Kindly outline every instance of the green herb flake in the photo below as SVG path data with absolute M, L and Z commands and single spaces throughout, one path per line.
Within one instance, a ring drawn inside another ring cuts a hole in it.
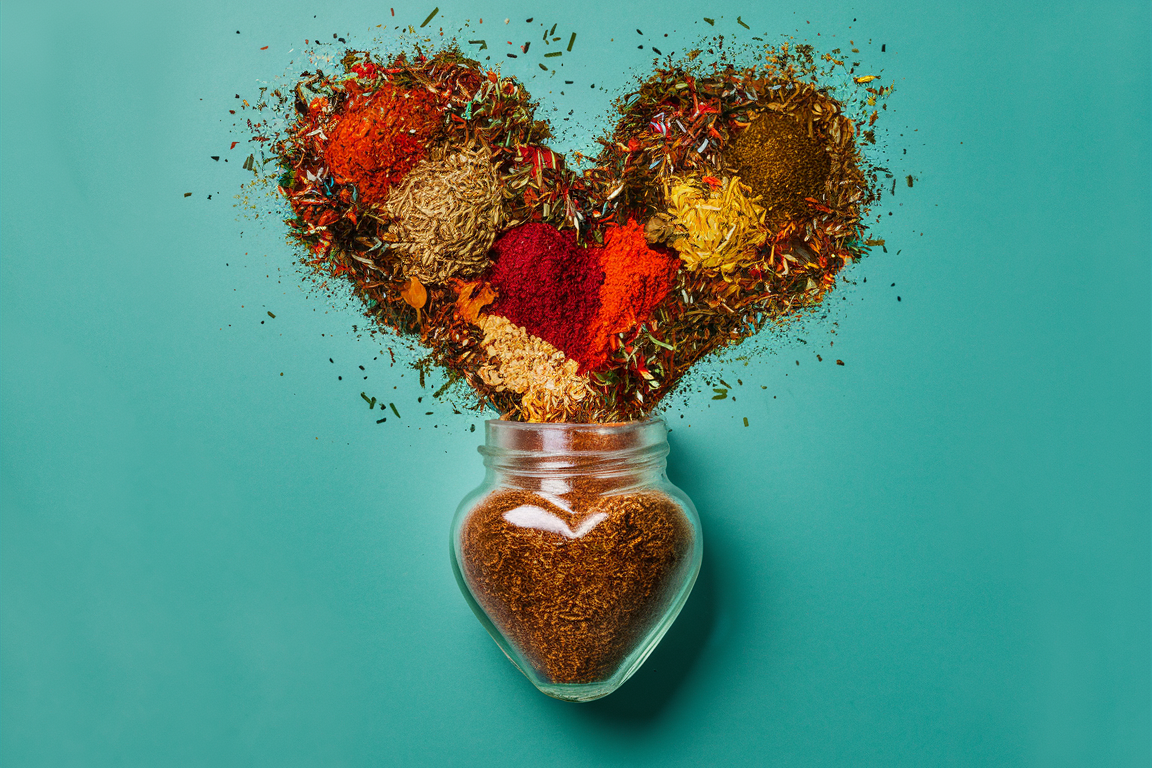
M 390 401 L 389 406 L 398 419 L 400 418 L 400 415 L 396 407 L 393 402 L 392 404 Z
M 704 17 L 703 20 L 710 25 L 714 26 L 715 22 L 713 18 Z
M 545 57 L 555 57 L 562 56 L 562 52 L 558 51 L 553 51 L 555 52 L 550 52 L 545 54 Z
M 576 38 L 576 34 L 574 31 L 571 35 L 567 48 L 567 51 L 571 52 L 573 47 L 574 42 Z
M 435 7 L 432 11 L 420 26 L 422 28 L 424 27 L 438 14 L 439 8 Z
M 743 22 L 741 17 L 739 15 L 737 18 L 737 22 L 738 24 L 746 29 L 750 29 L 750 28 L 747 24 Z M 747 426 L 747 421 L 745 418 L 745 426 Z

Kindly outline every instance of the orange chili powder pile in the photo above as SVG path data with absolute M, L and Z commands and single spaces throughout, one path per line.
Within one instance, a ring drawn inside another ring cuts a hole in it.
M 357 94 L 351 97 L 328 131 L 329 140 L 323 155 L 337 182 L 354 184 L 362 201 L 368 204 L 378 204 L 385 199 L 391 186 L 399 181 L 426 155 L 432 134 L 437 127 L 440 106 L 435 96 L 424 89 L 408 90 L 386 82 L 372 94 Z
M 649 319 L 654 308 L 669 293 L 681 260 L 677 255 L 651 249 L 645 237 L 644 227 L 632 219 L 626 224 L 605 229 L 604 247 L 596 250 L 605 277 L 600 289 L 600 306 L 598 315 L 590 326 L 588 347 L 595 351 L 586 358 L 589 368 L 594 368 L 606 362 L 611 337 L 615 334 L 629 331 Z

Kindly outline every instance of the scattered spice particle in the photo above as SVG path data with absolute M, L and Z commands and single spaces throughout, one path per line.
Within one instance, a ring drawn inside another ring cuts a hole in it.
M 710 25 L 713 26 L 715 25 L 715 20 L 707 17 L 704 17 L 703 20 Z
M 748 427 L 749 426 L 749 422 L 747 417 L 743 417 L 743 421 L 744 427 Z
M 438 7 L 434 7 L 432 11 L 420 26 L 422 28 L 426 26 L 438 13 L 439 9 Z
M 193 193 L 191 192 L 187 192 L 182 195 L 186 198 L 192 196 Z
M 743 22 L 742 18 L 739 16 L 737 16 L 737 22 L 738 24 L 746 29 L 750 29 L 750 28 L 747 24 Z
M 576 32 L 572 32 L 567 47 L 567 51 L 571 52 L 573 47 L 574 42 L 576 38 Z
M 845 364 L 842 360 L 838 359 L 836 360 L 836 364 L 840 366 L 844 366 Z

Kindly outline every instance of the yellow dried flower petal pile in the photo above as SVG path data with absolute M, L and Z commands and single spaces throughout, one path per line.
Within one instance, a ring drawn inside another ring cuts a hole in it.
M 485 315 L 476 323 L 484 333 L 482 344 L 485 351 L 494 361 L 481 367 L 477 372 L 480 379 L 498 391 L 509 391 L 521 394 L 520 415 L 523 420 L 531 422 L 563 421 L 574 413 L 578 404 L 592 392 L 587 378 L 577 374 L 578 364 L 544 340 L 530 334 L 523 328 L 500 316 Z
M 477 150 L 463 149 L 442 158 L 420 161 L 393 191 L 386 204 L 385 211 L 394 222 L 389 234 L 397 237 L 393 247 L 406 277 L 416 277 L 424 284 L 441 284 L 453 276 L 472 276 L 482 271 L 488 264 L 488 253 L 503 218 L 502 193 L 499 176 L 491 160 L 490 151 L 483 147 Z
M 767 241 L 766 211 L 738 177 L 723 177 L 715 188 L 704 181 L 702 177 L 696 175 L 683 178 L 672 178 L 667 192 L 668 212 L 675 230 L 671 244 L 677 250 L 687 269 L 692 270 L 703 268 L 727 274 L 758 259 L 756 250 Z

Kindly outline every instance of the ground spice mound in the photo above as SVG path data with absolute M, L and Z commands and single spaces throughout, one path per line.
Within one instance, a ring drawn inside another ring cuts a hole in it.
M 398 238 L 393 246 L 406 276 L 417 278 L 426 284 L 441 284 L 454 275 L 471 276 L 481 272 L 488 263 L 487 255 L 502 220 L 502 191 L 499 176 L 491 160 L 491 152 L 482 147 L 478 149 L 463 149 L 442 159 L 420 161 L 394 189 L 385 206 L 386 213 L 396 222 L 390 234 Z
M 597 352 L 589 343 L 589 329 L 600 312 L 600 288 L 605 278 L 595 254 L 577 244 L 575 233 L 569 230 L 561 231 L 547 224 L 529 223 L 510 230 L 494 243 L 495 263 L 488 279 L 499 295 L 490 312 L 504 317 L 560 350 L 579 364 L 582 371 L 597 361 Z
M 806 127 L 792 117 L 767 111 L 754 118 L 749 126 L 736 136 L 724 158 L 756 195 L 761 197 L 760 203 L 768 212 L 770 222 L 809 215 L 811 209 L 805 201 L 808 196 L 821 201 L 831 169 L 831 161 L 824 142 L 810 135 Z
M 567 497 L 571 513 L 533 491 L 495 491 L 468 514 L 459 536 L 462 571 L 475 598 L 496 627 L 546 681 L 556 684 L 589 684 L 611 678 L 631 650 L 660 620 L 682 584 L 683 570 L 690 566 L 692 531 L 681 509 L 669 497 L 651 492 L 606 496 L 578 492 Z
M 482 344 L 490 362 L 478 369 L 477 374 L 482 381 L 500 391 L 509 391 L 523 395 L 519 407 L 521 417 L 527 422 L 562 421 L 573 413 L 580 402 L 591 393 L 587 379 L 577 374 L 577 364 L 551 345 L 501 316 L 487 315 L 480 318 L 478 324 L 484 334 Z
M 594 250 L 604 274 L 604 281 L 600 289 L 600 310 L 590 331 L 588 345 L 589 349 L 588 368 L 597 369 L 606 361 L 612 335 L 620 333 L 631 334 L 638 325 L 648 321 L 653 310 L 669 292 L 680 262 L 676 257 L 649 247 L 644 228 L 633 219 L 624 225 L 607 227 L 604 236 L 604 248 Z
M 355 185 L 361 199 L 368 204 L 383 202 L 391 186 L 400 180 L 426 156 L 432 136 L 439 122 L 440 106 L 436 97 L 424 89 L 405 89 L 386 83 L 369 95 L 357 93 L 350 97 L 330 127 L 324 156 L 337 182 Z

